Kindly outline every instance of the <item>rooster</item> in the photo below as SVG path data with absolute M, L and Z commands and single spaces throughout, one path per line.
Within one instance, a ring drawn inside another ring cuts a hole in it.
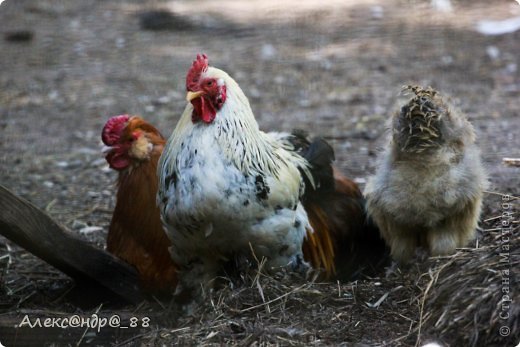
M 177 267 L 172 261 L 168 249 L 170 242 L 162 228 L 159 211 L 156 204 L 157 184 L 157 163 L 164 146 L 165 140 L 157 129 L 137 116 L 120 115 L 112 118 L 107 122 L 102 131 L 102 140 L 107 147 L 106 159 L 111 168 L 119 172 L 117 198 L 107 238 L 107 250 L 123 260 L 136 267 L 140 276 L 142 287 L 145 291 L 155 294 L 166 294 L 174 292 L 177 281 Z
M 425 248 L 432 255 L 441 255 L 453 253 L 455 248 L 465 246 L 475 235 L 481 209 L 483 192 L 487 181 L 475 140 L 473 127 L 462 113 L 454 109 L 433 89 L 409 86 L 405 89 L 414 95 L 392 119 L 392 129 L 386 149 L 382 154 L 375 175 L 370 178 L 365 189 L 368 212 L 378 226 L 383 237 L 391 248 L 391 254 L 394 259 L 402 263 L 408 260 L 414 255 L 417 248 Z
M 284 268 L 305 272 L 310 265 L 324 271 L 326 278 L 335 275 L 339 251 L 348 253 L 349 248 L 343 247 L 345 243 L 371 238 L 365 224 L 363 197 L 355 184 L 337 173 L 335 178 L 331 164 L 334 159 L 333 149 L 322 139 L 308 140 L 304 134 L 265 133 L 260 130 L 247 99 L 240 87 L 226 72 L 208 65 L 207 56 L 201 55 L 194 61 L 186 77 L 187 97 L 188 103 L 161 156 L 158 170 L 159 180 L 158 202 L 164 227 L 173 244 L 170 254 L 183 271 L 180 280 L 183 287 L 194 289 L 200 286 L 210 288 L 223 263 L 235 255 L 239 255 L 266 259 L 267 268 L 274 270 Z M 375 236 L 375 250 L 383 243 Z

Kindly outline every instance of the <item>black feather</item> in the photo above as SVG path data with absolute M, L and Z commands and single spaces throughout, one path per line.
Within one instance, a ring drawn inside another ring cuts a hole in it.
M 355 206 L 363 211 L 362 215 L 363 219 L 353 222 L 351 231 L 338 240 L 338 249 L 344 250 L 337 255 L 336 263 L 338 264 L 336 278 L 345 281 L 351 281 L 363 278 L 375 276 L 381 272 L 385 267 L 390 265 L 390 250 L 380 234 L 379 229 L 371 217 L 366 214 L 366 203 L 365 198 L 361 197 L 357 199 L 346 199 L 345 204 L 349 204 Z
M 332 164 L 335 159 L 334 151 L 331 145 L 321 137 L 315 138 L 310 143 L 307 133 L 301 130 L 294 130 L 288 141 L 293 145 L 297 153 L 306 159 L 310 165 L 310 172 L 314 182 L 314 188 L 305 173 L 300 169 L 301 174 L 304 178 L 305 188 L 305 192 L 303 196 L 303 200 L 313 196 L 314 194 L 333 191 L 335 188 L 335 184 L 333 174 Z

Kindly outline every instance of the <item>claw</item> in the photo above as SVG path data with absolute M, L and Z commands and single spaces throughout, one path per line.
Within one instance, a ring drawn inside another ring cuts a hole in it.
M 306 274 L 310 268 L 310 265 L 306 262 L 304 261 L 303 256 L 302 254 L 297 254 L 289 264 L 292 271 L 304 274 Z

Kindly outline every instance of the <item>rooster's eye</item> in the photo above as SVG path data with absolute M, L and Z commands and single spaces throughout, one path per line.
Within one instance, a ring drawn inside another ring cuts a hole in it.
M 206 84 L 209 88 L 210 87 L 213 85 L 213 81 L 209 80 L 211 81 L 207 81 Z

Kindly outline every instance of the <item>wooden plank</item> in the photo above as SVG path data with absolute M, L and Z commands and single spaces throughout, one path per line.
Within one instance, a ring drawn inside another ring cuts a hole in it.
M 45 213 L 29 202 L 15 195 L 0 184 L 0 234 L 12 241 L 74 279 L 77 283 L 86 288 L 85 294 L 94 287 L 100 287 L 105 290 L 107 289 L 125 299 L 134 303 L 140 302 L 143 298 L 139 288 L 138 276 L 135 269 L 107 252 L 97 248 L 73 235 L 55 222 Z

